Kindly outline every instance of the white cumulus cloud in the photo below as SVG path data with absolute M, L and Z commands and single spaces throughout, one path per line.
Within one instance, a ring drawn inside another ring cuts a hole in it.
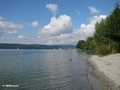
M 44 34 L 42 36 L 41 34 L 38 36 L 38 40 L 41 42 L 44 42 L 44 44 L 75 44 L 80 40 L 87 40 L 85 39 L 89 36 L 92 36 L 93 35 L 95 30 L 95 26 L 96 22 L 100 22 L 100 21 L 102 18 L 105 19 L 107 15 L 101 15 L 97 16 L 97 15 L 89 18 L 89 24 L 85 24 L 85 23 L 80 24 L 80 28 L 79 29 L 75 29 L 71 28 L 71 31 L 68 33 L 61 33 L 53 35 L 55 34 L 53 33 L 57 33 L 54 31 L 60 30 L 60 29 L 56 27 L 56 29 L 55 29 L 51 26 L 51 21 L 50 24 L 47 25 L 47 27 L 45 25 L 45 27 L 42 29 L 44 33 L 40 32 L 42 31 L 38 32 Z M 60 20 L 59 23 L 53 24 L 52 24 L 53 26 L 57 26 L 62 27 L 60 26 L 59 26 Z M 50 35 L 49 34 L 53 36 L 47 36 L 45 35 Z M 48 28 L 50 29 L 45 29 L 45 28 L 46 27 L 47 28 Z M 70 21 L 71 23 L 72 25 L 72 21 Z M 57 20 L 56 18 L 55 20 Z M 71 26 L 70 24 L 69 26 Z M 51 20 L 52 22 L 52 19 Z
M 95 7 L 91 6 L 88 6 L 88 8 L 89 8 L 91 13 L 94 14 L 98 14 L 99 13 L 99 9 L 98 11 Z
M 20 30 L 23 28 L 23 25 L 19 24 L 16 24 L 12 22 L 4 21 L 0 21 L 0 32 L 6 32 L 10 34 L 15 33 L 19 32 L 17 31 Z
M 46 7 L 47 8 L 54 14 L 54 16 L 57 14 L 58 8 L 57 4 L 54 4 L 50 3 L 52 4 L 47 4 Z
M 2 37 L 3 33 L 4 32 L 0 31 L 0 39 Z
M 35 27 L 37 27 L 39 25 L 38 21 L 35 21 L 31 23 L 30 26 Z
M 95 30 L 95 26 L 96 22 L 100 22 L 101 19 L 105 19 L 107 15 L 98 15 L 100 16 L 96 16 L 89 18 L 89 24 L 84 24 L 83 22 L 80 26 L 80 30 L 79 28 L 78 30 L 73 33 L 76 33 L 77 32 L 79 35 L 84 37 L 85 40 L 88 36 L 92 36 L 93 35 Z
M 76 12 L 79 16 L 81 13 L 77 10 L 76 11 Z
M 45 28 L 42 28 L 39 32 L 40 35 L 41 33 L 48 36 L 58 36 L 62 34 L 69 33 L 71 33 L 73 29 L 73 26 L 72 21 L 70 16 L 64 15 L 60 15 L 58 18 L 54 17 L 52 17 L 50 23 L 47 25 L 43 27 Z
M 3 17 L 0 16 L 0 20 L 4 20 Z
M 5 38 L 4 37 L 0 37 L 0 40 L 4 40 Z
M 23 35 L 19 35 L 18 38 L 19 39 L 26 39 L 28 38 Z

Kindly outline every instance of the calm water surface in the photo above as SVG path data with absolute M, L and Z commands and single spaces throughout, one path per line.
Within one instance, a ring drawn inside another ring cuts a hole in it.
M 5 90 L 29 90 L 72 90 L 92 90 L 91 84 L 89 83 L 88 76 L 88 67 L 87 63 L 82 59 L 89 57 L 91 55 L 86 55 L 88 54 L 82 52 L 82 53 L 76 50 L 33 50 L 0 50 L 0 90 L 4 89 Z M 17 85 L 14 87 L 9 87 L 5 85 Z

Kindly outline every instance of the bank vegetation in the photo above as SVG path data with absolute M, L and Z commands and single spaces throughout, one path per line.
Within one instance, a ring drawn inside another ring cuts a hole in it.
M 95 30 L 94 35 L 87 38 L 86 41 L 82 40 L 79 40 L 76 46 L 76 48 L 80 49 L 89 50 L 95 50 L 95 54 L 102 55 L 110 54 L 115 53 L 119 53 L 120 51 L 120 6 L 117 2 L 115 5 L 115 7 L 111 13 L 105 18 L 107 19 L 103 19 L 99 22 L 96 22 L 95 26 Z

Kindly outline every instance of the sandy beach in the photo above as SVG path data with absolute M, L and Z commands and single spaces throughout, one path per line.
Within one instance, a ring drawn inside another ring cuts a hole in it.
M 107 82 L 107 86 L 104 88 L 107 88 L 109 90 L 120 90 L 120 54 L 113 54 L 111 55 L 102 57 L 95 55 L 91 56 L 87 61 L 90 63 L 93 68 L 93 72 L 98 78 L 102 78 L 103 79 Z

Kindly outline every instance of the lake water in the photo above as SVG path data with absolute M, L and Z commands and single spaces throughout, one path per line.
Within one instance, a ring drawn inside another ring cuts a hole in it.
M 76 50 L 32 50 L 2 50 L 1 48 L 0 53 L 0 90 L 4 89 L 5 90 L 49 90 L 92 90 L 92 86 L 88 79 L 88 65 L 83 59 L 88 57 L 91 55 L 88 55 L 84 52 L 80 52 Z

